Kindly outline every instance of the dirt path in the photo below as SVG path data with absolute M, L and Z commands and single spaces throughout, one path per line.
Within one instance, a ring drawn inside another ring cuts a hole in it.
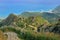
M 3 33 L 8 35 L 8 36 L 7 40 L 20 40 L 17 35 L 16 33 L 12 32 L 7 32 Z

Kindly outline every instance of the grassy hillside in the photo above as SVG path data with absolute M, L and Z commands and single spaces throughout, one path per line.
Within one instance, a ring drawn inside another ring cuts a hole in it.
M 34 16 L 27 18 L 26 23 L 27 21 L 27 24 L 37 25 L 41 25 L 45 23 L 48 24 L 50 23 L 42 17 L 41 16 L 37 16 L 33 17 Z
M 12 13 L 13 14 L 11 14 L 5 19 L 1 22 L 1 25 L 9 25 L 17 21 L 18 18 L 17 15 L 16 15 Z
M 53 13 L 44 12 L 39 15 L 41 16 L 47 20 L 52 23 L 55 23 L 57 20 L 58 19 L 60 18 L 59 16 Z
M 40 13 L 42 12 L 24 12 L 20 15 L 23 17 L 27 17 L 34 16 L 42 16 L 42 17 L 50 22 L 55 23 L 55 20 L 56 22 L 59 17 L 60 19 L 60 16 L 57 15 L 53 13 L 44 12 Z
M 24 13 L 21 13 L 21 15 L 18 15 L 24 17 L 36 16 L 40 15 L 40 12 L 22 12 Z
M 58 20 L 57 21 L 58 21 L 57 23 L 54 24 L 50 24 L 51 21 L 54 21 L 53 18 L 59 18 L 59 16 L 55 15 L 56 14 L 46 13 L 45 11 L 44 13 L 40 13 L 38 12 L 38 13 L 37 12 L 35 13 L 34 11 L 33 13 L 30 12 L 30 13 L 27 13 L 28 15 L 25 15 L 26 13 L 24 14 L 24 16 L 22 14 L 18 16 L 19 15 L 11 14 L 5 19 L 2 22 L 0 22 L 0 30 L 6 33 L 6 32 L 15 32 L 19 38 L 24 40 L 60 40 L 60 26 L 59 26 L 60 25 L 60 19 Z M 48 20 L 51 20 L 51 21 Z M 37 13 L 37 14 L 36 13 Z M 38 15 L 39 14 L 39 15 Z M 29 16 L 28 16 L 29 15 Z M 56 20 L 55 20 L 56 21 Z M 3 34 L 3 33 L 2 33 Z

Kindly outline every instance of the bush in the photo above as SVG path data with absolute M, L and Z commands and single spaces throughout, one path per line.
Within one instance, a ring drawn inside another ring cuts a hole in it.
M 22 22 L 17 22 L 17 26 L 22 28 L 25 27 L 24 23 Z

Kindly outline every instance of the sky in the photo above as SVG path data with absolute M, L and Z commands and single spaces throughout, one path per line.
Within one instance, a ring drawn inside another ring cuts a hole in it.
M 42 10 L 47 11 L 53 9 L 57 6 L 60 5 L 60 0 L 0 0 L 0 18 L 3 17 L 1 18 L 6 17 L 11 13 L 19 14 L 26 11 L 41 11 Z

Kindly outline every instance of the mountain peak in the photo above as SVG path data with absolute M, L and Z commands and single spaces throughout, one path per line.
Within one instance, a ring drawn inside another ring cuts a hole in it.
M 3 21 L 4 26 L 5 25 L 9 25 L 14 22 L 17 21 L 18 17 L 18 16 L 12 13 L 4 20 Z

